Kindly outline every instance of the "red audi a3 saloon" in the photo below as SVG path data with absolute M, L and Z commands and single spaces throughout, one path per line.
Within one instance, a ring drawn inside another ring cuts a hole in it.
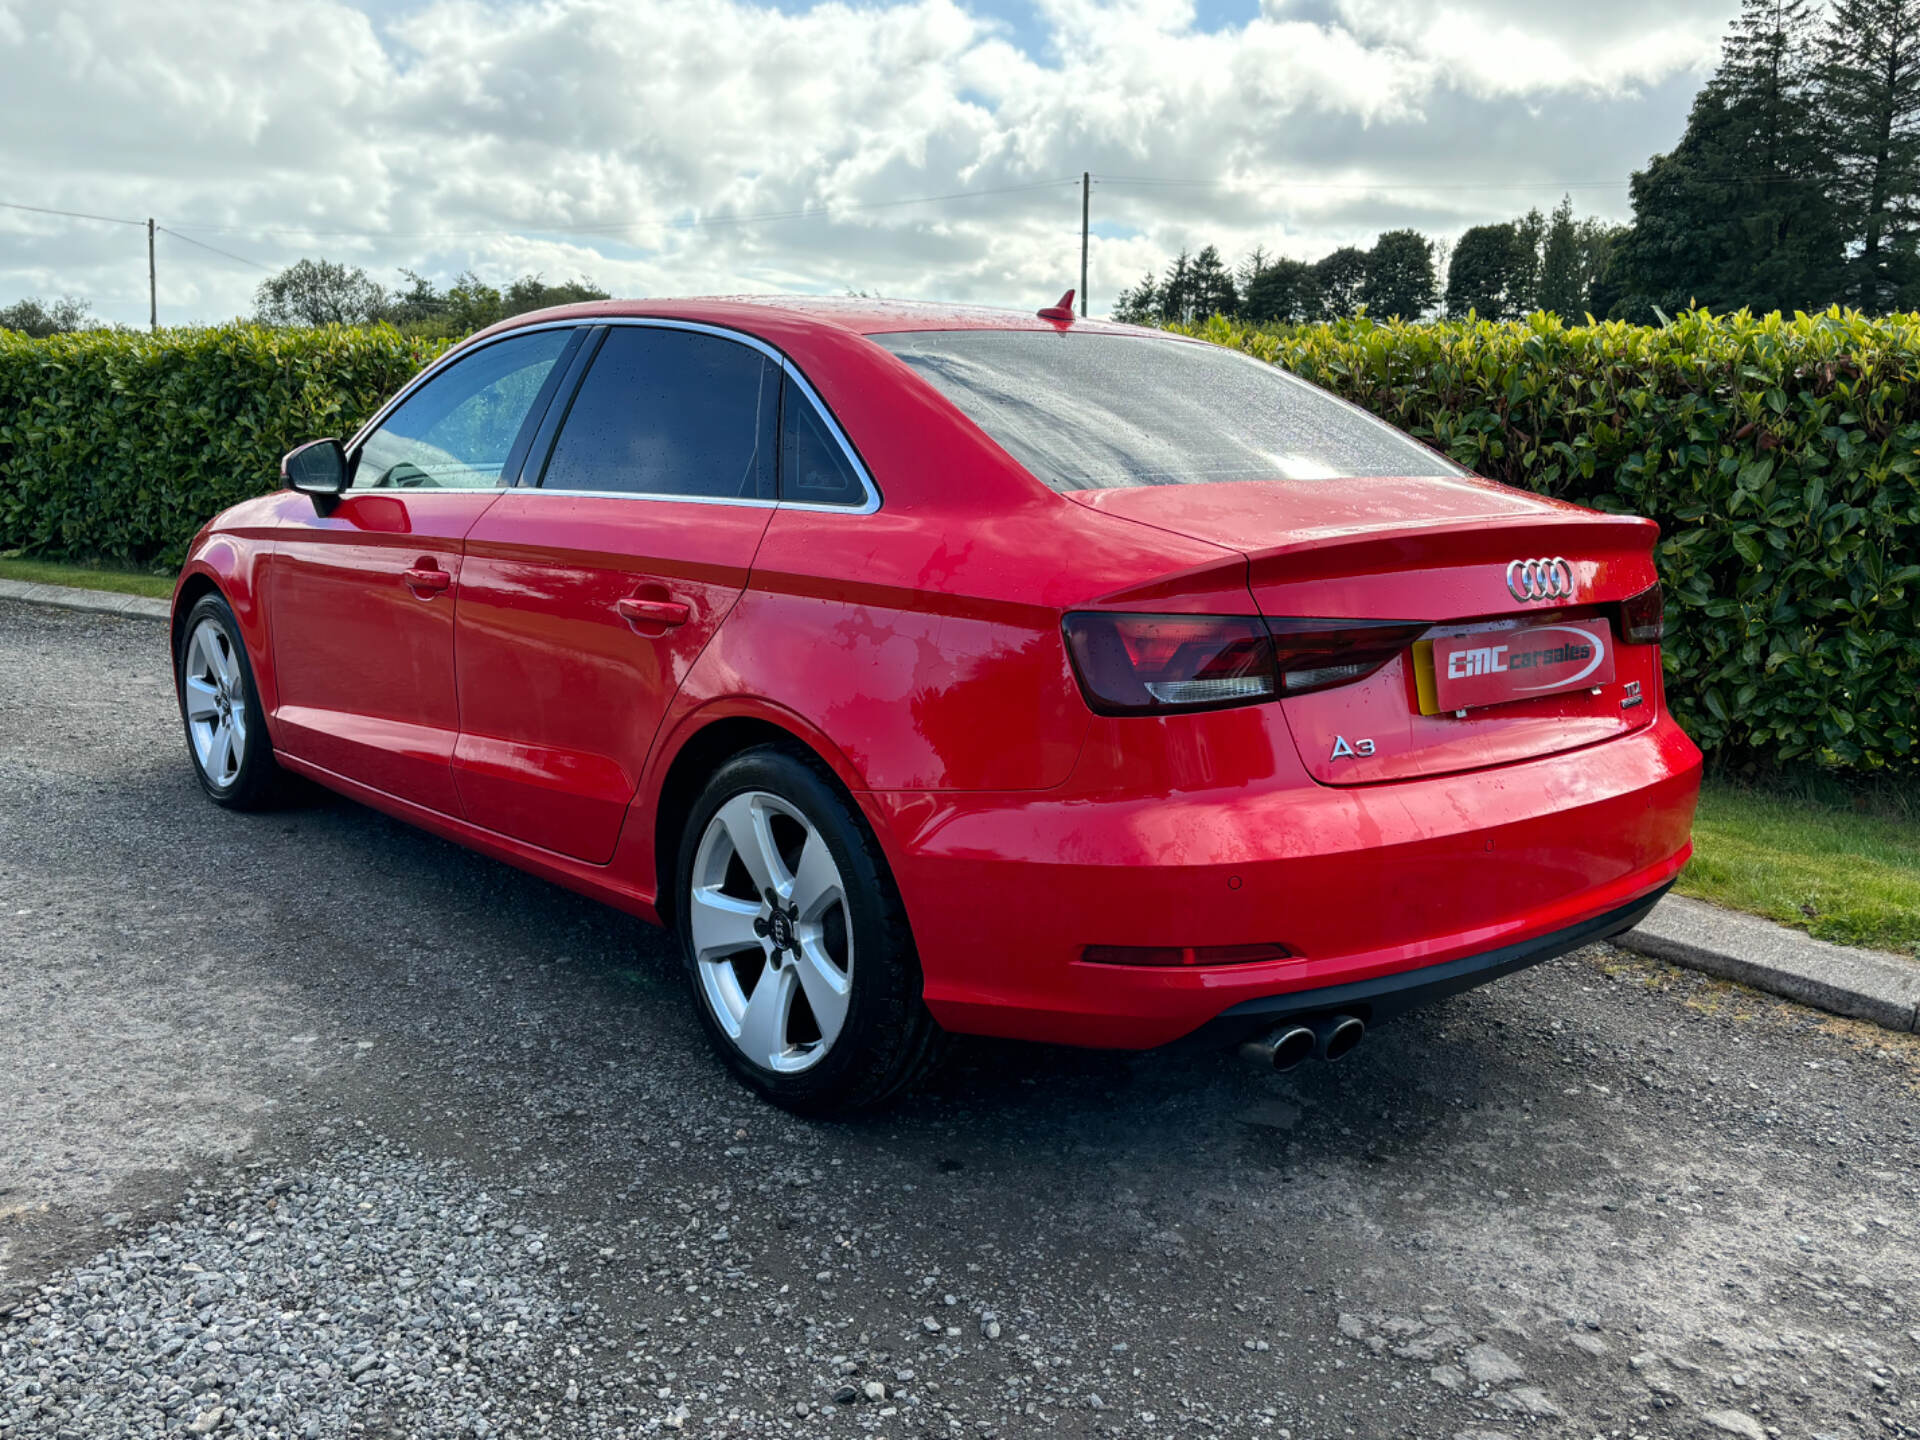
M 233 506 L 196 536 L 175 593 L 173 644 L 182 717 L 200 784 L 223 806 L 260 805 L 282 769 L 676 931 L 696 1010 L 727 1065 L 770 1100 L 816 1112 L 880 1103 L 923 1074 L 950 1031 L 1106 1047 L 1152 1047 L 1209 1027 L 1280 1068 L 1350 1048 L 1366 1025 L 1625 928 L 1645 913 L 1688 857 L 1701 756 L 1664 709 L 1653 523 L 1591 512 L 1479 479 L 1367 414 L 1265 363 L 1190 339 L 1071 317 L 859 300 L 744 298 L 593 303 L 518 317 L 478 334 L 423 372 L 352 438 L 303 445 L 284 461 L 285 490 Z

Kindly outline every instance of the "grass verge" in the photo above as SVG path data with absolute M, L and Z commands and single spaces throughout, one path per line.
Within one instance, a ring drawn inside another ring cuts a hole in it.
M 1859 806 L 1807 786 L 1751 788 L 1724 780 L 1710 780 L 1703 789 L 1695 830 L 1695 852 L 1677 887 L 1680 892 L 1802 929 L 1820 939 L 1920 956 L 1920 813 L 1899 804 Z
M 72 588 L 101 590 L 166 600 L 172 595 L 175 576 L 144 572 L 115 570 L 88 565 L 44 561 L 0 556 L 0 579 Z

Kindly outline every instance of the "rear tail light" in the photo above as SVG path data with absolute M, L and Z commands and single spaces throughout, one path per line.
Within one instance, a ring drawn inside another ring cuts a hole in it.
M 1428 626 L 1420 623 L 1323 619 L 1274 619 L 1267 622 L 1273 641 L 1281 695 L 1303 694 L 1351 683 L 1374 673 L 1426 632 Z
M 1621 641 L 1630 644 L 1656 644 L 1662 640 L 1664 631 L 1664 603 L 1661 585 L 1657 580 L 1653 586 L 1619 603 L 1618 614 Z
M 1084 695 L 1097 714 L 1125 715 L 1196 711 L 1271 699 L 1276 692 L 1271 643 L 1260 620 L 1250 618 L 1082 612 L 1066 616 L 1064 626 L 1066 640 Z
M 1075 612 L 1066 615 L 1063 628 L 1073 665 L 1088 703 L 1096 713 L 1114 715 L 1181 713 L 1242 705 L 1344 685 L 1374 673 L 1426 631 L 1426 624 L 1394 621 L 1369 621 Z
M 1182 967 L 1244 964 L 1270 962 L 1290 958 L 1293 953 L 1287 946 L 1277 943 L 1207 946 L 1126 946 L 1090 945 L 1083 948 L 1083 958 L 1087 963 L 1153 967 Z

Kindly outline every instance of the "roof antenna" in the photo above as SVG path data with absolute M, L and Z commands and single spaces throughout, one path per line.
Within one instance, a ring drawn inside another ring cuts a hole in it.
M 1073 306 L 1076 291 L 1069 289 L 1056 305 L 1042 308 L 1036 312 L 1039 318 L 1070 324 L 1075 318 Z

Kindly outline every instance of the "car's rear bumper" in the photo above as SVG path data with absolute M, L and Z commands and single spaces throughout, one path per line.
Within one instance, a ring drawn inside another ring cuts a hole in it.
M 1222 1041 L 1233 1041 L 1303 1016 L 1345 1013 L 1376 1023 L 1631 929 L 1646 917 L 1674 882 L 1669 881 L 1641 898 L 1561 930 L 1453 961 L 1392 973 L 1365 980 L 1255 998 L 1230 1007 L 1203 1028 L 1218 1032 Z
M 1644 731 L 1588 749 L 1484 772 L 1348 789 L 1293 784 L 1100 799 L 1061 791 L 998 795 L 870 794 L 865 797 L 902 886 L 935 1018 L 953 1030 L 1090 1046 L 1142 1048 L 1170 1042 L 1224 1016 L 1253 1020 L 1347 1004 L 1403 1008 L 1545 958 L 1629 925 L 1685 864 L 1700 772 L 1700 753 L 1668 717 Z M 1172 968 L 1087 964 L 1085 945 L 1203 946 L 1284 943 L 1293 958 L 1254 965 Z

